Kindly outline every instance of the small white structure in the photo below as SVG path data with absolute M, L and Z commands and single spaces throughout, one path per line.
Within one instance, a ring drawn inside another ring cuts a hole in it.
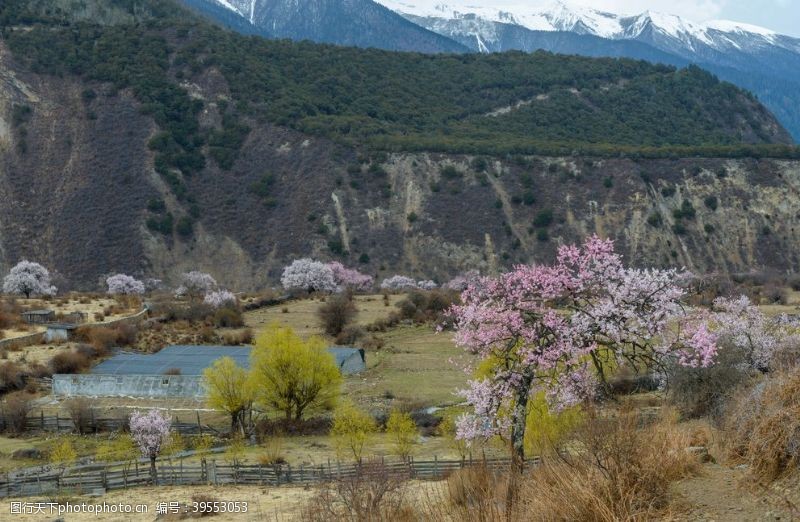
M 47 329 L 45 333 L 45 343 L 55 342 L 66 341 L 70 340 L 77 326 L 74 324 L 52 323 L 47 325 Z

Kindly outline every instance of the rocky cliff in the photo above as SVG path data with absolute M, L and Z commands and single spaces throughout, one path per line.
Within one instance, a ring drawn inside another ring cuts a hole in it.
M 52 56 L 43 51 L 31 65 L 0 40 L 0 274 L 24 257 L 41 262 L 58 272 L 56 283 L 61 288 L 99 289 L 103 276 L 116 271 L 171 280 L 185 270 L 207 270 L 228 287 L 243 290 L 276 284 L 282 266 L 300 256 L 335 259 L 382 277 L 398 272 L 444 280 L 462 270 L 496 271 L 517 263 L 552 260 L 557 246 L 594 233 L 614 238 L 629 261 L 636 265 L 683 266 L 699 272 L 797 271 L 800 161 L 781 159 L 684 158 L 653 159 L 609 157 L 439 154 L 428 152 L 383 152 L 340 138 L 350 127 L 382 129 L 370 120 L 410 129 L 417 125 L 411 111 L 399 120 L 383 98 L 380 114 L 352 97 L 346 100 L 365 115 L 329 119 L 348 92 L 317 85 L 282 109 L 281 115 L 307 110 L 336 130 L 331 137 L 290 128 L 269 110 L 278 93 L 263 102 L 267 110 L 238 101 L 228 79 L 246 76 L 229 64 L 224 71 L 203 53 L 191 63 L 179 60 L 192 42 L 192 26 L 175 31 L 166 23 L 162 45 L 183 38 L 171 57 L 138 35 L 138 24 L 103 37 L 112 49 L 107 57 L 81 42 L 86 65 L 72 61 L 70 53 Z M 725 137 L 738 136 L 746 143 L 786 143 L 787 133 L 755 100 L 733 91 L 726 106 L 707 99 L 696 109 L 706 118 L 695 125 L 684 118 L 681 125 L 700 136 L 719 136 L 714 118 L 729 110 Z M 496 116 L 472 116 L 469 127 L 453 124 L 435 136 L 444 140 L 466 128 L 475 135 L 506 130 L 481 124 Z M 647 70 L 649 80 L 636 86 L 638 96 L 672 81 L 706 81 L 690 77 L 675 80 L 669 71 Z M 571 66 L 601 76 L 615 64 L 573 61 Z M 503 89 L 523 89 L 510 79 L 484 88 L 499 100 L 509 96 Z M 591 116 L 600 94 L 582 98 L 575 110 Z M 530 124 L 511 105 L 503 111 L 519 129 Z M 339 56 L 334 48 L 303 46 L 301 52 Z M 105 80 L 110 60 L 127 82 Z M 404 66 L 428 68 L 431 59 L 404 58 Z M 585 83 L 599 94 L 613 88 L 589 78 Z M 323 91 L 337 93 L 327 106 L 312 98 Z M 665 111 L 654 101 L 643 114 L 653 116 Z M 286 52 L 284 43 L 258 52 Z M 143 57 L 154 57 L 156 66 L 148 68 Z M 528 58 L 509 57 L 528 68 Z M 25 29 L 15 26 L 10 34 L 27 34 Z M 361 60 L 353 50 L 340 55 Z M 91 76 L 79 72 L 94 66 Z M 130 67 L 131 55 L 141 61 Z
M 207 269 L 226 284 L 243 289 L 273 284 L 284 264 L 300 255 L 342 260 L 380 275 L 404 272 L 442 279 L 469 267 L 489 271 L 516 263 L 551 260 L 557 246 L 593 233 L 615 238 L 628 260 L 638 265 L 684 266 L 697 271 L 797 270 L 800 245 L 800 162 L 788 160 L 724 159 L 625 159 L 558 157 L 498 158 L 411 153 L 361 155 L 346 147 L 266 123 L 252 129 L 232 170 L 214 168 L 185 180 L 194 198 L 180 202 L 153 168 L 152 153 L 145 144 L 157 129 L 128 92 L 86 100 L 86 86 L 76 81 L 21 72 L 0 65 L 0 273 L 25 256 L 56 268 L 63 286 L 94 288 L 105 273 L 120 271 L 168 279 L 187 269 Z M 167 216 L 195 215 L 191 234 L 161 233 L 146 225 Z M 215 102 L 208 102 L 200 121 L 217 118 Z M 204 87 L 193 86 L 197 96 L 216 83 L 211 73 Z M 10 57 L 3 49 L 0 59 L 6 65 Z

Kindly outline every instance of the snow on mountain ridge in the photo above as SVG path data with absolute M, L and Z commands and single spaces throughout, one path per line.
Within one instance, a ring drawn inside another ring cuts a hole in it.
M 740 43 L 723 36 L 720 41 L 720 33 L 734 33 L 739 36 L 750 36 L 771 42 L 778 36 L 774 31 L 754 25 L 724 20 L 701 22 L 690 21 L 675 15 L 649 11 L 636 15 L 613 14 L 588 7 L 566 3 L 559 0 L 524 4 L 513 4 L 491 7 L 477 5 L 475 0 L 375 0 L 385 6 L 401 14 L 427 18 L 467 19 L 478 18 L 494 22 L 519 25 L 531 30 L 546 31 L 565 31 L 583 33 L 610 39 L 629 39 L 638 37 L 648 26 L 667 36 L 674 38 L 691 47 L 694 39 L 712 47 L 740 46 Z

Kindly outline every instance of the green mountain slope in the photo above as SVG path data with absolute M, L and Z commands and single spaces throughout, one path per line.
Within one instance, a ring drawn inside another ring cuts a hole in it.
M 117 88 L 131 87 L 165 132 L 153 146 L 162 153 L 161 171 L 174 166 L 185 172 L 202 168 L 201 147 L 208 144 L 217 159 L 228 163 L 248 130 L 238 122 L 246 115 L 320 136 L 392 150 L 428 150 L 492 153 L 567 153 L 576 150 L 602 154 L 651 147 L 719 147 L 709 153 L 726 154 L 741 144 L 790 143 L 788 135 L 764 108 L 748 94 L 696 68 L 681 70 L 634 61 L 560 56 L 547 53 L 521 54 L 428 56 L 411 53 L 395 53 L 246 37 L 222 30 L 190 14 L 171 1 L 137 0 L 106 0 L 106 8 L 124 13 L 115 25 L 95 24 L 56 12 L 43 16 L 40 2 L 10 0 L 0 9 L 8 27 L 3 34 L 14 54 L 38 73 L 76 75 L 92 80 L 112 83 Z M 222 73 L 233 102 L 220 134 L 200 136 L 195 119 L 201 108 L 179 84 L 195 80 L 209 69 Z M 39 6 L 30 15 L 28 5 Z
M 59 288 L 96 288 L 104 273 L 123 272 L 172 280 L 183 271 L 203 268 L 229 287 L 242 289 L 274 284 L 283 265 L 300 256 L 339 260 L 382 277 L 401 272 L 443 280 L 470 267 L 489 272 L 515 263 L 551 260 L 559 244 L 578 241 L 593 231 L 614 238 L 633 264 L 686 266 L 698 272 L 758 269 L 797 270 L 800 249 L 799 162 L 730 156 L 794 156 L 784 131 L 749 95 L 694 69 L 679 71 L 632 61 L 599 60 L 551 55 L 429 56 L 342 48 L 238 36 L 208 24 L 166 0 L 13 0 L 0 3 L 0 257 L 0 274 L 22 258 L 39 260 L 60 274 Z M 725 158 L 680 158 L 686 154 L 729 156 Z M 690 204 L 696 211 L 689 220 L 682 211 Z M 552 153 L 525 157 L 517 152 Z

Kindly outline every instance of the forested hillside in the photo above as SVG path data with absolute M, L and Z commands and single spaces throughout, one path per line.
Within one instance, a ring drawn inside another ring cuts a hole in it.
M 426 56 L 245 37 L 214 26 L 166 0 L 14 0 L 0 5 L 0 200 L 11 203 L 0 207 L 0 270 L 26 257 L 48 264 L 72 284 L 91 288 L 102 274 L 115 271 L 167 278 L 184 270 L 203 267 L 234 288 L 270 284 L 286 261 L 303 256 L 342 260 L 378 275 L 401 271 L 440 278 L 471 267 L 493 270 L 522 261 L 548 259 L 561 241 L 575 241 L 593 230 L 619 239 L 622 250 L 652 264 L 679 263 L 702 271 L 795 266 L 794 257 L 777 258 L 768 252 L 799 250 L 792 223 L 800 211 L 788 202 L 779 214 L 767 209 L 775 201 L 793 201 L 792 183 L 800 170 L 789 158 L 797 154 L 784 130 L 751 96 L 696 69 L 677 70 L 635 61 L 532 54 Z M 724 158 L 772 156 L 763 161 Z M 703 199 L 717 197 L 713 212 Z M 689 155 L 717 158 L 679 159 Z

